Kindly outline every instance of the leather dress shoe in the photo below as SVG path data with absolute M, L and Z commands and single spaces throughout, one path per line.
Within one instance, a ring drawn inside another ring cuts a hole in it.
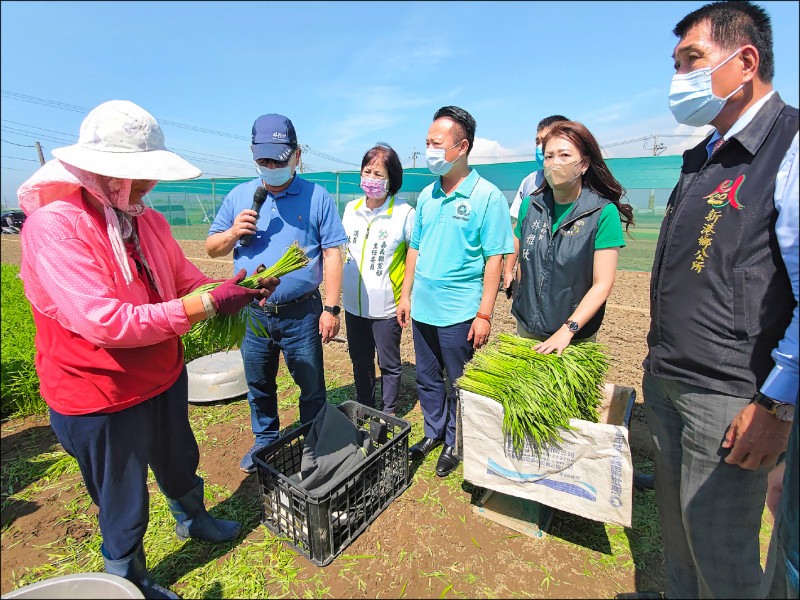
M 437 476 L 444 477 L 450 474 L 458 467 L 460 460 L 455 454 L 455 450 L 453 447 L 445 445 L 443 448 L 436 465 L 435 471 Z
M 411 460 L 419 460 L 423 459 L 435 448 L 442 444 L 442 440 L 433 439 L 431 438 L 423 437 L 420 441 L 412 446 L 409 451 Z
M 641 491 L 654 489 L 654 476 L 651 474 L 634 474 L 633 484 L 636 489 Z

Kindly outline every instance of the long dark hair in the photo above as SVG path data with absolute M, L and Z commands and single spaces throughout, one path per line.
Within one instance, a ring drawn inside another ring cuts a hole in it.
M 589 158 L 590 164 L 582 178 L 582 184 L 601 197 L 605 198 L 614 203 L 618 210 L 627 233 L 629 227 L 634 224 L 633 210 L 630 204 L 620 202 L 626 191 L 622 185 L 613 177 L 602 156 L 600 148 L 595 138 L 583 124 L 575 121 L 560 121 L 553 124 L 548 134 L 543 141 L 543 149 L 551 138 L 564 138 L 576 146 L 580 153 L 582 158 Z M 539 194 L 550 188 L 545 178 L 542 184 L 534 193 Z

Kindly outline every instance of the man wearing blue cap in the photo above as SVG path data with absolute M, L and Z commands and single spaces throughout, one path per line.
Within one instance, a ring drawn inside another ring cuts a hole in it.
M 336 336 L 339 330 L 339 300 L 342 278 L 342 264 L 339 246 L 348 241 L 335 202 L 324 188 L 297 176 L 296 170 L 301 154 L 292 122 L 283 115 L 269 114 L 257 118 L 252 129 L 252 150 L 258 177 L 234 188 L 226 197 L 210 228 L 205 247 L 210 257 L 224 256 L 233 251 L 235 271 L 245 268 L 250 274 L 263 264 L 271 265 L 278 261 L 290 245 L 296 241 L 303 247 L 310 260 L 308 266 L 284 276 L 275 292 L 263 306 L 254 302 L 249 306 L 250 316 L 259 322 L 269 334 L 269 338 L 256 336 L 248 327 L 241 348 L 247 382 L 255 444 L 241 460 L 240 469 L 248 474 L 255 471 L 252 454 L 278 438 L 279 426 L 276 379 L 281 351 L 293 380 L 300 387 L 299 407 L 301 423 L 307 423 L 316 416 L 326 399 L 322 345 Z M 262 184 L 267 192 L 263 204 L 253 200 Z M 324 268 L 326 302 L 324 306 L 318 289 L 323 277 Z

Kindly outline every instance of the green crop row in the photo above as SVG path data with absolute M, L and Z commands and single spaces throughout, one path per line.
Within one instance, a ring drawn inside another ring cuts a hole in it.
M 30 303 L 24 295 L 22 280 L 18 277 L 19 267 L 9 264 L 2 264 L 1 296 L 2 346 L 2 369 L 0 373 L 0 413 L 3 419 L 21 417 L 33 414 L 47 414 L 47 407 L 39 392 L 39 380 L 35 365 L 35 327 Z M 221 350 L 218 343 L 200 336 L 184 337 L 185 361 L 189 362 L 199 357 Z
M 0 412 L 3 417 L 45 413 L 47 408 L 39 393 L 39 381 L 35 368 L 35 327 L 30 304 L 24 295 L 22 282 L 18 277 L 19 267 L 8 264 L 2 264 L 2 278 L 0 282 L 2 317 L 2 369 L 0 379 Z

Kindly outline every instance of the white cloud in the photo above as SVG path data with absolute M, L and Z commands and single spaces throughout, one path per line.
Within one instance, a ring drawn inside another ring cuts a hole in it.
M 680 124 L 672 132 L 673 135 L 677 135 L 682 137 L 670 137 L 662 138 L 664 143 L 667 147 L 663 154 L 681 154 L 685 151 L 695 146 L 702 141 L 703 137 L 707 136 L 714 128 L 709 125 L 703 127 L 697 128 L 686 125 Z
M 522 152 L 502 146 L 498 141 L 475 137 L 474 142 L 474 147 L 469 156 L 469 162 L 472 164 L 484 164 L 497 162 L 525 160 L 532 160 L 532 157 L 527 158 L 518 156 Z
M 603 149 L 603 156 L 607 158 L 614 158 L 648 156 L 653 156 L 654 136 L 658 136 L 658 144 L 667 148 L 660 150 L 659 155 L 680 155 L 687 149 L 692 147 L 699 143 L 710 130 L 710 126 L 698 128 L 677 124 L 668 110 L 656 117 L 644 119 L 630 120 L 608 128 L 602 126 L 594 127 L 594 123 L 587 125 L 595 136 L 601 147 L 623 141 L 629 142 Z

